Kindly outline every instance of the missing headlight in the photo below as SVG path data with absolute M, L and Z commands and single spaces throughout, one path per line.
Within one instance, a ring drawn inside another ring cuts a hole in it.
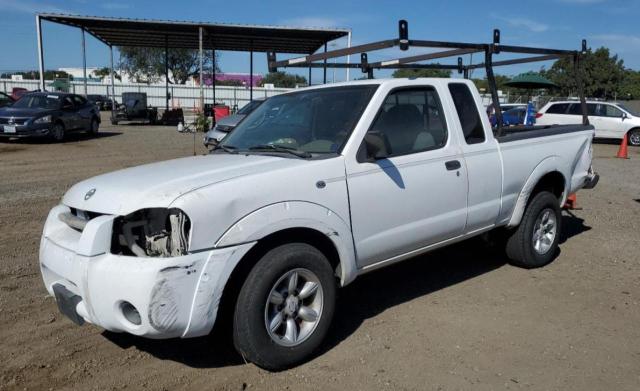
M 179 209 L 152 208 L 140 210 L 126 216 L 117 218 L 114 222 L 111 250 L 112 254 L 127 255 L 133 255 L 141 257 L 171 257 L 185 255 L 188 251 L 189 234 L 191 226 L 188 216 Z

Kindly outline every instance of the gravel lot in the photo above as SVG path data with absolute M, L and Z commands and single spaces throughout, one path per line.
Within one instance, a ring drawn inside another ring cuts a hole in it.
M 273 374 L 241 361 L 222 336 L 186 340 L 156 341 L 108 333 L 89 324 L 79 328 L 58 313 L 54 300 L 46 294 L 38 269 L 38 245 L 45 216 L 72 184 L 83 179 L 120 168 L 193 154 L 193 138 L 167 127 L 129 126 L 112 127 L 105 121 L 100 138 L 73 136 L 63 144 L 0 141 L 0 390 L 93 389 L 292 389 L 356 390 L 381 389 L 452 389 L 639 390 L 640 382 L 640 148 L 630 148 L 630 160 L 615 159 L 617 144 L 596 144 L 594 165 L 602 177 L 596 190 L 579 192 L 578 202 L 580 209 L 564 216 L 564 238 L 558 258 L 546 268 L 526 271 L 507 265 L 502 257 L 487 250 L 476 239 L 366 275 L 341 291 L 334 326 L 320 356 L 297 368 Z M 197 153 L 204 153 L 199 134 L 196 140 Z

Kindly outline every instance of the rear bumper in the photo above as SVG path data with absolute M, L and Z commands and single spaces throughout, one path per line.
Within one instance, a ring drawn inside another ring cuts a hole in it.
M 208 334 L 214 325 L 219 301 L 228 276 L 235 265 L 253 244 L 248 244 L 222 249 L 214 249 L 171 258 L 143 258 L 110 254 L 112 224 L 115 216 L 100 216 L 89 221 L 81 233 L 72 229 L 58 219 L 58 215 L 69 210 L 66 206 L 60 205 L 51 210 L 46 223 L 40 249 L 40 265 L 45 287 L 52 296 L 63 287 L 67 291 L 65 305 L 71 300 L 75 313 L 66 314 L 75 321 L 74 316 L 114 332 L 125 332 L 151 338 L 194 337 Z M 138 325 L 132 322 L 123 309 L 129 303 L 137 310 L 140 320 Z

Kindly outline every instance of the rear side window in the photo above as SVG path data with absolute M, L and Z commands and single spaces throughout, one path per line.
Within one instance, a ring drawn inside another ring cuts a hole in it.
M 569 105 L 570 104 L 564 103 L 559 103 L 551 105 L 547 110 L 546 113 L 551 114 L 565 114 Z
M 582 115 L 581 103 L 574 103 L 570 105 L 568 112 L 569 115 Z
M 471 144 L 481 143 L 485 141 L 484 129 L 482 123 L 477 107 L 470 90 L 466 84 L 460 83 L 450 83 L 448 87 L 453 99 L 454 103 L 462 128 L 466 143 Z

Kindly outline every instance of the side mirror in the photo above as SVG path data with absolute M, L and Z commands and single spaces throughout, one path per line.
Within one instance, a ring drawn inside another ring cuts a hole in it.
M 358 154 L 358 162 L 374 162 L 378 160 L 384 159 L 389 157 L 389 153 L 388 142 L 385 136 L 379 132 L 369 132 L 365 135 L 363 143 Z
M 622 112 L 621 118 L 623 121 L 628 118 L 628 116 L 626 112 Z

